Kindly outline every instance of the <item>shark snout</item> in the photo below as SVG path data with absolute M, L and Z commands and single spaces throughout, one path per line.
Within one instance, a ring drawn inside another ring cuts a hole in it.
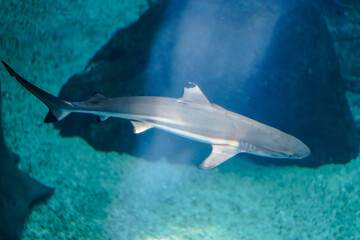
M 296 139 L 296 144 L 294 144 L 293 150 L 291 154 L 289 154 L 288 158 L 298 159 L 302 159 L 308 157 L 311 153 L 310 149 L 302 142 L 298 139 Z

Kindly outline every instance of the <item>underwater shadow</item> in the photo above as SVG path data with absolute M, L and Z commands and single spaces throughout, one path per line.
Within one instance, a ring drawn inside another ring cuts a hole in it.
M 16 165 L 21 159 L 18 155 L 7 148 L 4 137 L 3 132 L 1 112 L 1 96 L 0 99 L 0 224 L 0 238 L 5 240 L 12 239 L 16 240 L 21 238 L 22 231 L 27 218 L 32 206 L 40 201 L 49 197 L 53 194 L 55 188 L 48 187 L 38 181 L 19 169 Z
M 295 136 L 308 145 L 312 151 L 312 155 L 309 159 L 297 160 L 273 159 L 250 156 L 253 161 L 259 164 L 294 165 L 316 167 L 326 163 L 342 163 L 347 162 L 357 155 L 357 138 L 353 120 L 346 101 L 344 84 L 340 76 L 337 60 L 325 22 L 315 8 L 304 3 L 294 6 L 286 1 L 253 1 L 251 7 L 243 1 L 210 0 L 206 2 L 198 2 L 174 0 L 162 2 L 153 6 L 135 23 L 124 29 L 119 30 L 105 46 L 96 53 L 89 63 L 88 70 L 72 77 L 61 90 L 60 97 L 68 100 L 77 101 L 90 98 L 94 92 L 99 92 L 108 97 L 147 95 L 156 96 L 181 97 L 185 81 L 197 82 L 209 100 L 230 110 L 277 128 Z M 63 137 L 78 136 L 84 138 L 95 150 L 124 152 L 153 161 L 163 157 L 174 163 L 199 165 L 211 151 L 211 146 L 192 141 L 154 129 L 135 136 L 130 121 L 112 118 L 100 123 L 96 122 L 96 116 L 73 114 L 56 125 Z M 231 164 L 237 164 L 232 158 Z
M 333 43 L 325 22 L 320 13 L 314 6 L 306 3 L 298 3 L 294 9 L 288 12 L 279 19 L 265 57 L 258 72 L 253 77 L 257 83 L 249 86 L 251 92 L 255 92 L 259 97 L 252 98 L 247 106 L 251 109 L 262 106 L 261 111 L 253 112 L 253 117 L 299 138 L 311 149 L 311 154 L 307 159 L 289 160 L 256 158 L 251 157 L 256 163 L 265 164 L 287 165 L 292 164 L 300 166 L 317 167 L 326 163 L 347 163 L 358 155 L 358 137 L 354 121 L 347 102 L 345 83 L 341 76 L 338 62 Z

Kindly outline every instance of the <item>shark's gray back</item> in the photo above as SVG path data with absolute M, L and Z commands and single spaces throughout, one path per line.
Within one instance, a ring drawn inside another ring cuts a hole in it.
M 135 120 L 148 122 L 157 126 L 159 125 L 180 130 L 185 132 L 189 132 L 214 138 L 221 138 L 236 141 L 240 139 L 252 125 L 251 120 L 241 115 L 231 112 L 216 105 L 212 105 L 200 104 L 192 102 L 185 102 L 175 98 L 139 96 L 141 97 L 130 97 L 114 98 L 100 101 L 95 103 L 91 102 L 85 102 L 75 103 L 78 107 L 87 111 L 110 113 L 114 116 Z

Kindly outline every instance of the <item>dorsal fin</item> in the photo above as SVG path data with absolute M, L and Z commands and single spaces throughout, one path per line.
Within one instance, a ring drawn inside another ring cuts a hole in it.
M 184 88 L 184 93 L 182 97 L 178 99 L 184 102 L 193 102 L 198 103 L 211 105 L 211 103 L 209 101 L 198 86 L 196 84 L 189 82 L 187 83 L 191 86 Z

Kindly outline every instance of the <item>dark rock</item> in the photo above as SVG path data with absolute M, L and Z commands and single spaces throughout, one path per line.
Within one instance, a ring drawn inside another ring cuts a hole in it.
M 341 77 L 338 63 L 331 38 L 328 32 L 327 27 L 317 9 L 310 5 L 302 4 L 280 18 L 274 32 L 272 41 L 267 51 L 267 55 L 263 62 L 261 70 L 255 78 L 263 79 L 259 83 L 269 82 L 268 86 L 255 85 L 251 86 L 259 95 L 266 96 L 261 99 L 253 99 L 249 105 L 254 107 L 262 104 L 263 110 L 253 116 L 261 121 L 267 121 L 271 125 L 283 130 L 301 139 L 310 147 L 312 154 L 308 159 L 296 161 L 297 165 L 308 166 L 317 166 L 327 163 L 342 163 L 347 162 L 358 155 L 358 139 L 353 118 L 349 109 L 345 95 L 345 83 Z M 273 161 L 277 164 L 281 161 Z
M 89 98 L 95 92 L 99 92 L 108 97 L 136 95 L 149 95 L 181 97 L 185 81 L 196 82 L 202 89 L 209 100 L 226 108 L 282 130 L 299 138 L 311 148 L 312 154 L 310 158 L 301 160 L 286 160 L 251 157 L 259 164 L 295 164 L 315 167 L 325 163 L 340 163 L 347 162 L 357 155 L 357 137 L 352 117 L 346 101 L 344 83 L 340 75 L 336 57 L 326 24 L 315 7 L 303 3 L 295 5 L 289 1 L 282 3 L 278 1 L 235 1 L 209 0 L 205 2 L 173 0 L 154 5 L 134 24 L 117 32 L 113 37 L 90 61 L 88 70 L 71 78 L 60 92 L 60 97 L 70 100 L 83 100 Z M 74 114 L 57 125 L 63 136 L 81 136 L 97 150 L 126 152 L 149 159 L 156 159 L 163 156 L 175 162 L 189 162 L 199 164 L 210 152 L 210 146 L 188 140 L 156 130 L 150 130 L 139 135 L 133 135 L 130 122 L 113 118 L 97 124 L 94 117 Z
M 32 204 L 53 194 L 54 189 L 46 186 L 42 184 L 27 174 L 19 170 L 15 164 L 15 163 L 19 161 L 19 156 L 8 149 L 6 146 L 2 130 L 1 119 L 1 113 L 0 115 L 0 239 L 8 240 L 15 239 L 20 239 L 22 229 Z M 1 105 L 1 97 L 0 99 L 0 107 Z

